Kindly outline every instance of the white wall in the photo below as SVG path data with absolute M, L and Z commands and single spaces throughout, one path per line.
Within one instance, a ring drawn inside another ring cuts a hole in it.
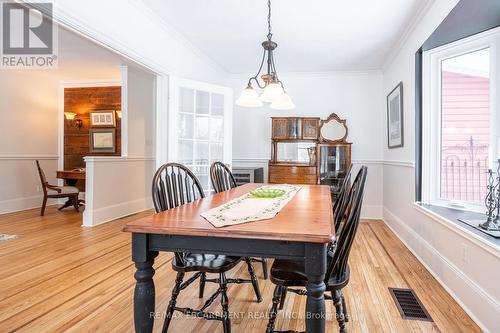
M 2 70 L 0 77 L 0 128 L 0 214 L 20 210 L 41 206 L 43 196 L 35 163 L 36 158 L 40 160 L 49 183 L 56 184 L 55 174 L 58 164 L 58 125 L 59 81 L 70 78 L 79 79 L 88 77 L 66 71 L 63 67 L 55 71 L 47 70 L 36 71 L 26 70 Z M 118 66 L 115 74 L 105 70 L 95 73 L 88 72 L 88 75 L 95 75 L 92 79 L 112 78 L 118 71 Z
M 454 0 L 435 1 L 411 32 L 406 37 L 395 56 L 387 63 L 383 71 L 384 95 L 388 94 L 401 80 L 404 88 L 405 147 L 398 149 L 388 149 L 385 140 L 387 126 L 383 127 L 384 143 L 383 201 L 385 221 L 434 275 L 448 290 L 485 331 L 497 332 L 500 325 L 500 289 L 498 283 L 500 276 L 500 251 L 490 248 L 477 241 L 465 232 L 460 231 L 456 227 L 422 212 L 414 207 L 414 184 L 415 170 L 413 166 L 415 158 L 415 53 L 422 44 L 451 10 L 458 1 Z M 385 109 L 382 110 L 385 118 Z
M 383 106 L 382 89 L 382 74 L 378 71 L 361 72 L 303 73 L 281 73 L 280 77 L 297 107 L 292 110 L 273 110 L 266 106 L 261 108 L 246 108 L 235 106 L 233 121 L 233 162 L 235 166 L 261 166 L 265 168 L 265 179 L 267 179 L 267 163 L 270 158 L 271 136 L 271 116 L 312 116 L 326 119 L 330 113 L 336 113 L 342 118 L 347 119 L 347 125 L 349 129 L 348 141 L 353 143 L 352 150 L 352 160 L 355 165 L 366 164 L 369 168 L 369 174 L 363 210 L 363 218 L 382 218 L 382 143 L 383 135 L 379 129 L 383 127 L 383 119 L 380 111 Z M 234 89 L 236 98 L 245 86 L 249 76 L 238 75 L 231 78 L 231 85 Z
M 156 89 L 156 75 L 150 72 L 134 66 L 122 67 L 122 120 L 126 127 L 122 132 L 126 133 L 122 138 L 122 146 L 127 148 L 126 156 L 118 157 L 86 157 L 86 205 L 83 218 L 83 226 L 92 226 L 141 211 L 152 207 L 151 196 L 151 183 L 155 168 L 155 139 Z

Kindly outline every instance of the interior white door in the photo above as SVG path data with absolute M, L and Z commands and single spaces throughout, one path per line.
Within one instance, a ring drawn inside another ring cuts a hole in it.
M 169 94 L 170 98 L 169 109 L 169 138 L 168 161 L 177 162 L 185 165 L 191 169 L 200 181 L 205 191 L 208 192 L 212 190 L 209 174 L 210 165 L 217 160 L 227 164 L 231 164 L 232 158 L 232 128 L 233 92 L 231 88 L 195 81 L 171 77 L 169 84 Z

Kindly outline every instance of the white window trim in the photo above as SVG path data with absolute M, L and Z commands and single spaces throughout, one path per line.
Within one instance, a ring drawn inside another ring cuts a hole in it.
M 490 145 L 490 167 L 493 167 L 500 148 L 499 143 L 500 127 L 497 120 L 499 113 L 496 92 L 500 85 L 498 81 L 500 77 L 500 66 L 496 65 L 500 62 L 499 46 L 500 42 L 500 27 L 427 51 L 423 52 L 423 71 L 422 76 L 423 80 L 422 139 L 422 202 L 429 204 L 471 211 L 484 212 L 484 204 L 473 204 L 465 201 L 449 200 L 439 198 L 441 163 L 441 154 L 440 150 L 441 144 L 441 61 L 447 59 L 486 48 L 490 48 L 490 142 L 494 143 Z
M 224 95 L 224 142 L 223 162 L 228 165 L 232 165 L 232 131 L 233 99 L 233 90 L 230 88 L 212 84 L 170 76 L 169 81 L 169 101 L 168 124 L 168 161 L 173 162 L 178 162 L 178 119 L 179 99 L 177 94 L 179 87 L 189 88 L 189 89 L 205 91 Z

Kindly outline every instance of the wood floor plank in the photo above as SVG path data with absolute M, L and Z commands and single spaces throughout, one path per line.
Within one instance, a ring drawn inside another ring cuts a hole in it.
M 20 235 L 19 239 L 0 242 L 0 332 L 133 332 L 133 291 L 135 283 L 133 276 L 135 269 L 131 260 L 130 235 L 122 232 L 123 225 L 137 215 L 92 228 L 81 228 L 81 215 L 69 210 L 60 213 L 53 205 L 47 209 L 46 216 L 40 217 L 37 209 L 0 216 L 0 233 Z M 347 324 L 349 332 L 480 332 L 477 326 L 382 221 L 370 221 L 361 224 L 350 257 L 351 276 L 349 285 L 344 289 L 351 321 Z M 231 285 L 228 289 L 233 332 L 265 332 L 274 286 L 269 280 L 263 280 L 260 263 L 255 264 L 264 301 L 256 304 L 251 284 Z M 155 263 L 156 311 L 160 319 L 155 321 L 154 332 L 160 332 L 175 275 L 170 266 L 171 254 L 161 253 Z M 413 288 L 436 322 L 411 321 L 402 319 L 388 291 L 388 287 Z M 284 310 L 279 312 L 276 329 L 304 330 L 305 297 L 289 293 Z M 218 332 L 222 330 L 221 322 L 181 317 L 173 319 L 170 332 L 178 333 L 197 332 Z M 198 298 L 198 285 L 197 281 L 181 293 L 177 303 L 197 308 L 205 301 Z M 338 332 L 333 303 L 327 300 L 327 333 Z M 240 264 L 228 274 L 232 277 L 248 277 L 246 265 Z M 205 296 L 209 296 L 217 287 L 213 284 L 207 284 Z M 219 303 L 215 301 L 209 310 L 220 311 Z

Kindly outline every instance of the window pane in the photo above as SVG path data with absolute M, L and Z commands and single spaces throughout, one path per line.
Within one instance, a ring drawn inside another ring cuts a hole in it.
M 179 153 L 179 163 L 184 164 L 193 164 L 193 141 L 179 140 L 178 155 Z
M 218 115 L 222 116 L 224 113 L 224 96 L 220 94 L 217 94 L 213 93 L 212 95 L 212 99 L 211 103 L 212 109 L 211 114 L 214 115 Z
M 197 116 L 196 119 L 196 134 L 195 139 L 206 140 L 208 140 L 209 136 L 209 117 Z
M 191 169 L 200 182 L 205 192 L 209 191 L 209 168 L 208 164 L 203 166 L 193 166 Z
M 223 144 L 221 143 L 213 143 L 210 145 L 211 153 L 211 163 L 212 163 L 216 161 L 223 161 Z
M 224 127 L 223 118 L 211 118 L 210 121 L 210 140 L 213 141 L 223 141 L 224 135 Z
M 489 100 L 489 90 L 490 86 L 489 73 L 490 64 L 489 57 L 489 49 L 484 49 L 441 61 L 442 63 L 442 82 L 441 93 L 442 97 L 441 148 L 441 187 L 440 196 L 444 199 L 478 202 L 483 201 L 486 194 L 486 173 L 489 163 L 489 123 L 490 119 Z
M 193 116 L 184 114 L 179 114 L 179 127 L 178 129 L 179 133 L 179 137 L 182 138 L 193 139 L 194 130 L 193 127 L 194 127 Z
M 185 88 L 180 88 L 179 91 L 179 108 L 180 112 L 193 113 L 194 113 L 194 90 Z
M 196 91 L 196 113 L 201 114 L 208 114 L 209 112 L 209 93 L 204 91 Z
M 195 142 L 195 164 L 198 165 L 209 165 L 209 147 L 207 142 Z

